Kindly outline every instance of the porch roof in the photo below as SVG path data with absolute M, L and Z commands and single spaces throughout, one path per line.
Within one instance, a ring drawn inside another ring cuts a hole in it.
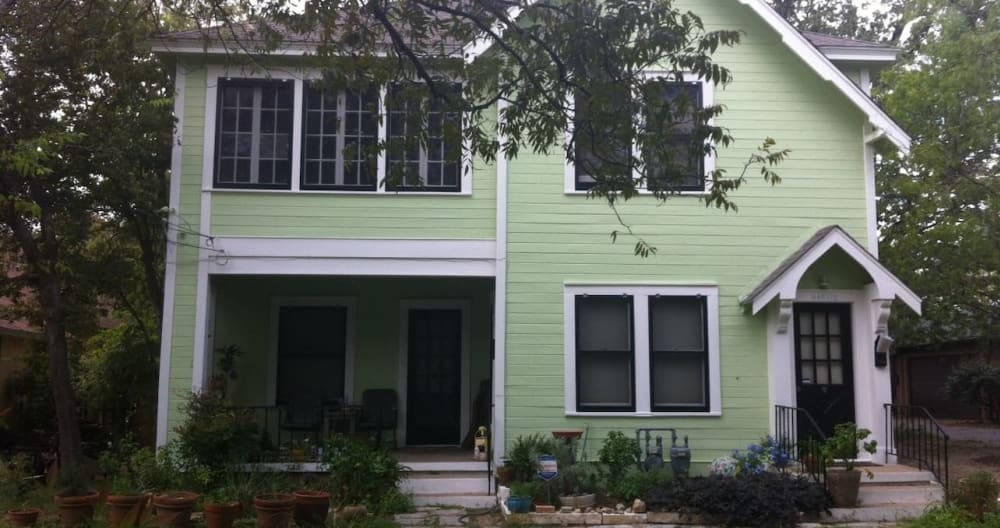
M 799 283 L 806 271 L 833 247 L 838 247 L 867 272 L 872 279 L 880 299 L 898 298 L 917 314 L 921 314 L 921 299 L 852 237 L 838 225 L 830 225 L 820 229 L 776 266 L 760 283 L 740 299 L 741 305 L 752 305 L 752 313 L 756 314 L 776 297 L 783 299 L 795 299 Z

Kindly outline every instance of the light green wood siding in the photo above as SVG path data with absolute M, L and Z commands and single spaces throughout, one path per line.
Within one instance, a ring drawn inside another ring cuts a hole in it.
M 737 301 L 799 241 L 824 225 L 839 224 L 863 244 L 867 242 L 862 133 L 864 118 L 835 88 L 815 74 L 783 44 L 777 34 L 737 1 L 678 2 L 678 8 L 696 10 L 710 28 L 737 28 L 746 32 L 740 46 L 718 52 L 717 59 L 733 70 L 736 80 L 725 89 L 716 89 L 715 101 L 728 107 L 718 124 L 729 128 L 738 142 L 720 153 L 717 165 L 733 176 L 767 135 L 776 139 L 779 148 L 792 149 L 791 158 L 777 169 L 785 181 L 774 188 L 764 183 L 754 169 L 746 186 L 734 195 L 740 211 L 734 214 L 706 208 L 695 196 L 674 197 L 662 205 L 645 196 L 619 207 L 625 222 L 660 251 L 646 260 L 632 255 L 633 240 L 623 235 L 612 245 L 609 234 L 621 228 L 606 203 L 564 193 L 564 163 L 561 156 L 523 155 L 511 163 L 509 176 L 506 418 L 508 444 L 519 435 L 561 428 L 588 428 L 591 460 L 608 430 L 647 427 L 675 427 L 691 438 L 695 461 L 705 462 L 755 440 L 768 432 L 769 419 L 765 316 L 750 317 Z M 657 283 L 714 283 L 719 285 L 723 416 L 648 418 L 566 417 L 564 405 L 563 295 L 565 282 L 644 282 Z
M 174 313 L 171 344 L 170 379 L 167 394 L 169 399 L 168 430 L 172 431 L 180 423 L 181 415 L 178 408 L 183 402 L 184 394 L 190 390 L 192 383 L 192 375 L 199 249 L 202 241 L 195 233 L 199 231 L 201 195 L 200 175 L 202 171 L 204 126 L 204 107 L 206 79 L 204 68 L 196 65 L 183 66 L 187 70 L 184 97 L 185 102 L 182 126 L 182 155 L 181 174 L 170 177 L 180 179 L 180 201 L 178 211 L 180 230 L 178 237 L 176 265 L 176 289 L 174 298 L 166 302 L 173 302 Z

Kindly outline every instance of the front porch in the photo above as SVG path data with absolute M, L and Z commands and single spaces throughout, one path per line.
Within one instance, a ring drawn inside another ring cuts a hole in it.
M 470 442 L 472 430 L 491 425 L 491 359 L 494 282 L 491 278 L 371 277 L 350 276 L 302 277 L 262 276 L 214 276 L 209 284 L 211 297 L 205 359 L 205 382 L 223 390 L 230 405 L 255 424 L 260 438 L 251 462 L 301 465 L 306 470 L 321 458 L 323 441 L 335 433 L 367 437 L 393 447 L 457 447 Z

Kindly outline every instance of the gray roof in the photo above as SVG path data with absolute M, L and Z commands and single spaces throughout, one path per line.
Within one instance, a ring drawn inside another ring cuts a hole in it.
M 810 31 L 802 31 L 803 36 L 816 47 L 822 51 L 829 48 L 846 49 L 889 51 L 895 52 L 899 49 L 880 43 L 876 42 L 852 39 Z

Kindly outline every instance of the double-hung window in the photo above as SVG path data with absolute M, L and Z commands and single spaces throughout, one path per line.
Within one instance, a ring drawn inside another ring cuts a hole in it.
M 717 414 L 721 412 L 721 394 L 719 369 L 718 290 L 713 286 L 605 286 L 571 285 L 566 287 L 566 413 L 571 414 L 609 413 L 644 414 L 670 413 Z
M 442 85 L 447 94 L 442 97 L 421 99 L 413 96 L 414 91 L 424 90 L 413 83 L 395 83 L 390 86 L 386 103 L 387 119 L 387 137 L 389 144 L 387 151 L 387 188 L 396 191 L 423 191 L 456 192 L 461 191 L 462 149 L 462 113 L 448 107 L 447 101 L 457 101 L 461 96 L 461 83 L 453 83 Z M 416 135 L 425 124 L 427 135 L 424 145 L 418 141 Z M 415 105 L 426 105 L 422 112 L 415 111 Z M 427 121 L 421 124 L 416 118 L 421 115 Z
M 650 133 L 650 123 L 669 120 L 669 134 L 661 138 L 652 138 L 654 148 L 647 148 L 640 154 L 646 175 L 646 188 L 650 190 L 693 191 L 705 191 L 706 157 L 694 143 L 695 113 L 710 104 L 706 84 L 700 81 L 678 81 L 651 77 L 642 87 L 647 107 L 643 109 L 640 122 L 646 127 L 646 134 Z M 574 97 L 573 137 L 574 141 L 574 162 L 567 176 L 573 178 L 568 190 L 585 191 L 594 187 L 597 173 L 610 177 L 627 177 L 632 171 L 635 131 L 631 129 L 632 120 L 622 121 L 617 128 L 627 125 L 631 130 L 619 130 L 609 124 L 614 120 L 611 115 L 601 118 L 609 127 L 602 127 L 587 117 L 594 117 L 588 111 L 589 102 L 586 96 L 578 92 Z M 622 96 L 622 103 L 614 105 L 626 111 L 627 97 Z
M 377 164 L 376 147 L 378 140 L 378 92 L 374 89 L 361 91 L 343 90 L 325 90 L 313 83 L 306 83 L 304 94 L 305 100 L 304 123 L 303 173 L 301 188 L 313 190 L 375 190 L 377 182 Z
M 216 145 L 215 187 L 227 187 L 285 189 L 290 188 L 292 138 L 293 84 L 287 81 L 253 80 L 220 80 L 219 87 Z

